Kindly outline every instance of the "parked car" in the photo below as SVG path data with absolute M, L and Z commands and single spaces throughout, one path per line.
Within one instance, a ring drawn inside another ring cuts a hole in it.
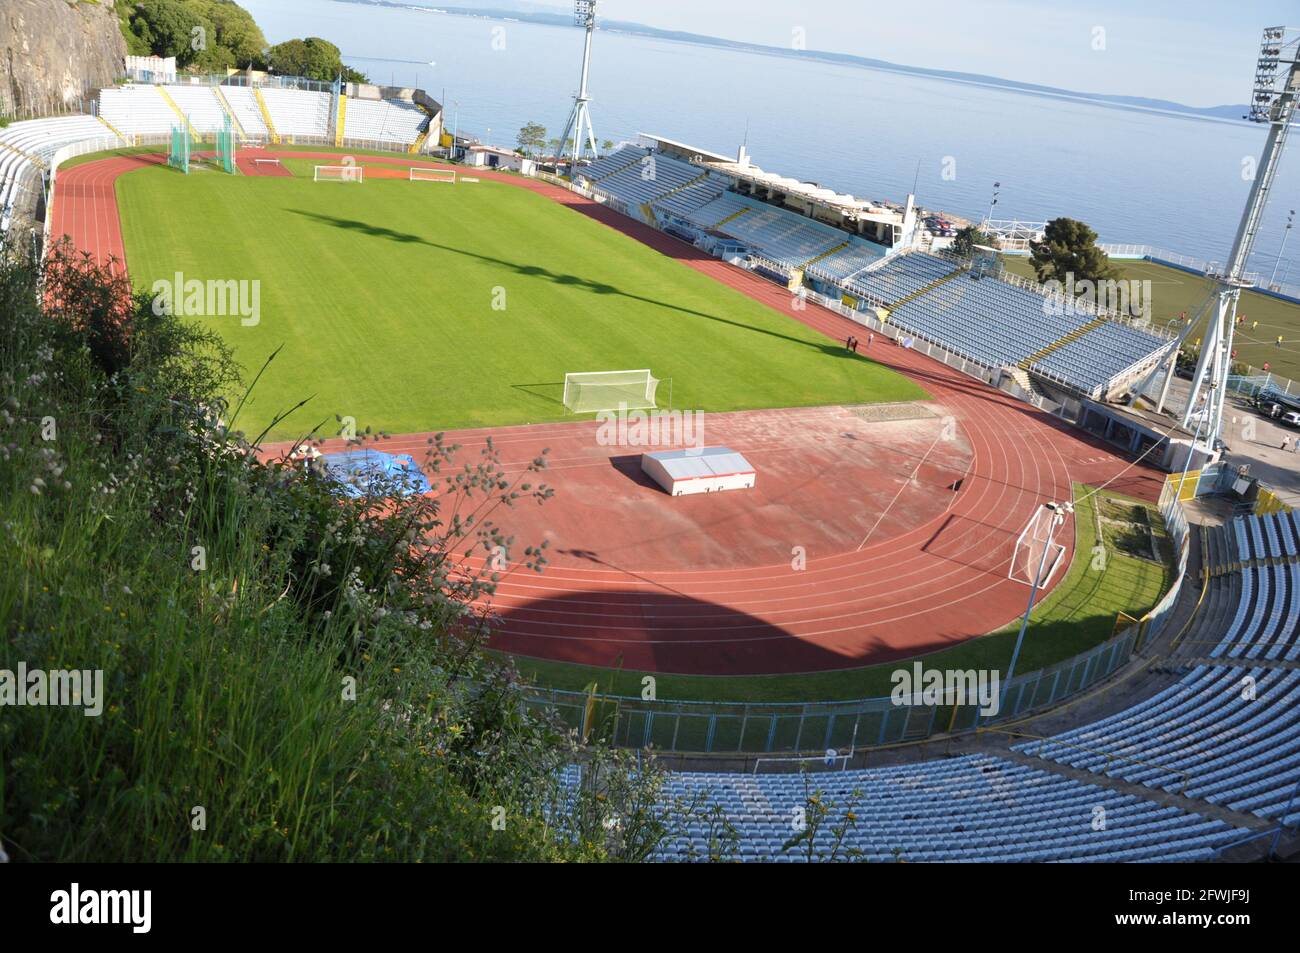
M 1300 429 L 1300 412 L 1286 412 L 1280 418 L 1280 423 L 1293 428 Z

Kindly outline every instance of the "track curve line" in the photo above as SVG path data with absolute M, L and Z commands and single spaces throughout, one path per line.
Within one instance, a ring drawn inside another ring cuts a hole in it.
M 492 604 L 501 619 L 492 646 L 515 654 L 629 669 L 703 675 L 745 675 L 819 671 L 864 666 L 933 651 L 997 629 L 1023 612 L 1028 588 L 1007 578 L 1014 540 L 1041 503 L 1069 498 L 1073 482 L 1096 483 L 1118 478 L 1113 488 L 1154 501 L 1164 475 L 1123 459 L 1109 446 L 954 369 L 881 338 L 869 358 L 920 383 L 932 396 L 934 407 L 953 419 L 967 448 L 923 473 L 917 455 L 854 460 L 834 478 L 859 478 L 879 492 L 842 502 L 873 517 L 893 511 L 864 497 L 903 498 L 912 521 L 899 517 L 854 542 L 810 552 L 803 567 L 782 556 L 801 542 L 787 524 L 743 565 L 709 560 L 736 553 L 710 553 L 710 533 L 694 529 L 652 540 L 658 526 L 592 509 L 593 492 L 644 492 L 637 505 L 662 506 L 667 497 L 648 487 L 624 487 L 634 475 L 613 472 L 607 449 L 594 453 L 596 423 L 586 422 L 466 430 L 447 433 L 448 440 L 473 453 L 491 437 L 508 472 L 521 469 L 545 447 L 554 452 L 545 478 L 558 492 L 541 510 L 509 528 L 528 544 L 550 536 L 556 556 L 543 574 L 516 568 L 503 574 Z M 794 308 L 788 291 L 574 193 L 537 180 L 476 170 L 475 175 L 536 192 L 642 242 L 837 341 L 862 327 L 816 304 Z M 162 155 L 138 155 L 88 162 L 59 174 L 52 208 L 53 230 L 100 259 L 126 260 L 114 188 L 118 175 L 164 161 Z M 763 412 L 763 433 L 778 435 L 741 452 L 780 452 L 787 437 L 823 423 L 843 427 L 847 408 L 803 408 Z M 701 557 L 697 563 L 648 565 L 637 556 L 653 544 Z M 450 168 L 442 164 L 393 156 L 364 156 L 361 164 Z M 394 436 L 383 449 L 419 454 L 429 434 Z M 752 417 L 721 413 L 716 424 L 745 435 Z M 277 157 L 336 159 L 338 154 L 276 149 Z M 710 524 L 720 536 L 738 530 L 746 515 L 736 510 L 733 523 Z M 798 507 L 797 486 L 776 504 Z M 1073 525 L 1066 525 L 1067 560 L 1073 556 Z M 955 473 L 957 490 L 942 485 Z M 843 461 L 837 456 L 818 480 Z M 837 526 L 822 527 L 832 540 Z

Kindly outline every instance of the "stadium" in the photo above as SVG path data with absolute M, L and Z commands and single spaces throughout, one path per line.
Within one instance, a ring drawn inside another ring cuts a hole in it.
M 141 70 L 98 93 L 88 114 L 17 121 L 0 130 L 3 233 L 49 250 L 63 239 L 144 291 L 167 289 L 170 310 L 207 323 L 258 380 L 230 421 L 268 462 L 322 457 L 343 474 L 375 460 L 414 472 L 431 442 L 498 454 L 508 480 L 539 474 L 553 496 L 502 513 L 499 545 L 467 545 L 458 565 L 494 579 L 474 604 L 492 617 L 488 648 L 518 666 L 531 709 L 622 748 L 653 751 L 668 770 L 662 805 L 703 798 L 727 816 L 738 860 L 1009 861 L 1208 861 L 1290 856 L 1300 817 L 1300 517 L 1276 482 L 1227 463 L 1225 419 L 1263 390 L 1293 391 L 1290 381 L 1236 374 L 1204 357 L 1189 393 L 1174 368 L 1190 330 L 1060 293 L 1015 266 L 1016 231 L 985 222 L 992 244 L 962 250 L 929 226 L 914 197 L 873 201 L 759 168 L 743 146 L 724 154 L 648 132 L 587 157 L 578 107 L 576 155 L 550 162 L 505 158 L 446 129 L 443 105 L 425 90 L 267 75 L 187 76 Z M 695 818 L 655 848 L 656 861 L 707 859 L 719 850 L 716 830 Z M 788 814 L 814 790 L 843 837 L 790 841 Z M 458 486 L 433 470 L 405 490 L 456 506 Z M 1296 87 L 1280 81 L 1271 122 L 1289 123 Z M 1259 295 L 1239 274 L 1199 271 L 1195 279 Z M 992 695 L 954 688 L 952 674 L 993 677 Z M 1280 36 L 1282 75 L 1300 70 L 1290 32 Z M 574 790 L 587 783 L 581 756 L 563 774 Z M 924 672 L 947 673 L 943 689 L 923 692 Z

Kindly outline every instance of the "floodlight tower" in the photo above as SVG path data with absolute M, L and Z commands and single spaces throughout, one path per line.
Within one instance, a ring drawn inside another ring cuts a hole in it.
M 558 158 L 562 158 L 566 153 L 571 132 L 573 141 L 571 164 L 575 167 L 583 156 L 584 146 L 588 147 L 593 158 L 599 157 L 596 141 L 589 113 L 588 83 L 593 33 L 595 28 L 597 0 L 575 0 L 575 24 L 586 29 L 579 90 L 575 98 L 573 108 L 561 138 Z
M 1199 429 L 1211 451 L 1219 444 L 1228 377 L 1231 369 L 1234 326 L 1240 292 L 1256 283 L 1245 271 L 1274 180 L 1300 93 L 1300 28 L 1282 26 L 1266 28 L 1263 32 L 1248 120 L 1269 125 L 1265 144 L 1229 258 L 1222 270 L 1209 276 L 1217 280 L 1217 304 L 1205 333 L 1182 426 L 1190 429 L 1204 400 L 1204 426 Z

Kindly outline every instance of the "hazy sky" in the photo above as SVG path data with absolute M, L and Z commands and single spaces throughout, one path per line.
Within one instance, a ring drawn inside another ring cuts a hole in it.
M 880 58 L 906 64 L 989 74 L 1017 80 L 1092 92 L 1145 96 L 1203 106 L 1247 102 L 1262 27 L 1300 22 L 1300 2 L 1275 0 L 887 0 L 744 0 L 600 0 L 602 16 L 770 45 L 789 46 L 800 29 L 806 47 Z M 491 0 L 459 0 L 464 5 L 492 5 Z M 544 0 L 547 6 L 567 6 L 554 0 Z

